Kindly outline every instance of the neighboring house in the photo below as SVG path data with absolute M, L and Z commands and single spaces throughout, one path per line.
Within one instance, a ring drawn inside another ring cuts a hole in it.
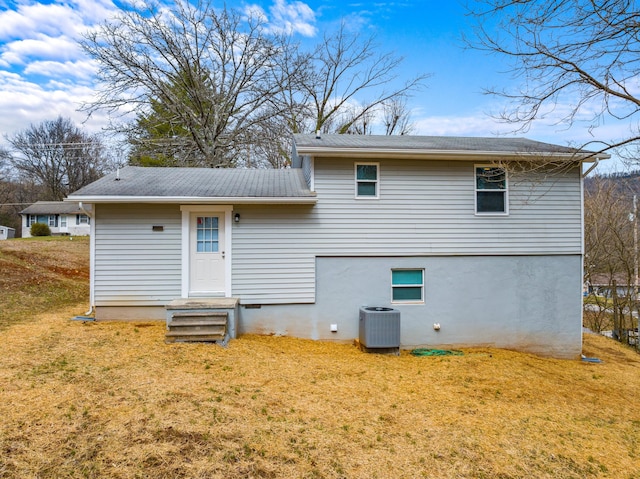
M 580 357 L 582 336 L 582 208 L 583 162 L 598 162 L 592 153 L 523 139 L 331 135 L 295 135 L 292 168 L 280 170 L 242 170 L 126 167 L 75 192 L 68 199 L 93 208 L 91 239 L 91 302 L 97 319 L 165 319 L 165 307 L 180 297 L 183 303 L 209 297 L 236 298 L 239 306 L 235 321 L 238 333 L 278 334 L 317 339 L 349 341 L 359 336 L 359 310 L 363 305 L 391 307 L 401 312 L 401 347 L 496 346 L 564 358 Z
M 15 237 L 15 229 L 13 228 L 8 227 L 0 225 L 0 240 L 5 240 L 10 239 Z
M 604 273 L 593 273 L 585 283 L 587 293 L 607 297 L 612 297 L 615 282 L 615 291 L 620 298 L 633 295 L 634 286 L 634 279 L 623 273 L 608 274 Z
M 25 238 L 31 237 L 30 228 L 33 223 L 44 223 L 49 226 L 53 235 L 61 235 L 82 236 L 89 235 L 90 231 L 90 211 L 86 208 L 81 208 L 78 203 L 68 202 L 39 201 L 21 211 L 20 213 L 22 220 L 22 237 Z

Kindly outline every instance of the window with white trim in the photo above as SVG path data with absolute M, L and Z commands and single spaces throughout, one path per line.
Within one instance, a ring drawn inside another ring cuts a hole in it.
M 355 163 L 356 198 L 378 198 L 379 192 L 379 163 Z
M 424 301 L 424 269 L 392 269 L 392 302 L 397 303 L 408 302 L 412 303 Z
M 475 165 L 476 214 L 508 214 L 508 199 L 507 176 L 505 169 L 489 165 Z
M 90 223 L 90 219 L 87 215 L 83 214 L 77 214 L 76 217 L 76 225 L 89 225 Z
M 67 226 L 67 215 L 61 215 L 60 218 L 60 227 L 62 228 L 66 228 Z

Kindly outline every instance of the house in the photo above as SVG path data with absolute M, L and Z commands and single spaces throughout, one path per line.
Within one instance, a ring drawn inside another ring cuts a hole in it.
M 0 240 L 5 240 L 10 239 L 15 237 L 15 229 L 10 227 L 0 225 Z
M 84 209 L 79 207 L 78 203 L 57 201 L 39 201 L 19 212 L 22 219 L 22 237 L 25 238 L 31 237 L 30 228 L 33 223 L 42 223 L 46 224 L 50 227 L 52 235 L 87 236 L 90 231 L 90 212 Z
M 75 192 L 68 200 L 92 207 L 91 238 L 91 304 L 98 320 L 163 319 L 191 303 L 205 307 L 208 299 L 219 297 L 236 304 L 232 332 L 272 334 L 348 342 L 359 336 L 359 311 L 362 306 L 391 307 L 401 315 L 400 340 L 402 348 L 429 347 L 496 346 L 563 358 L 577 358 L 581 352 L 583 227 L 582 194 L 584 162 L 595 163 L 605 156 L 525 139 L 338 135 L 294 135 L 292 168 L 279 170 L 242 170 L 126 167 Z

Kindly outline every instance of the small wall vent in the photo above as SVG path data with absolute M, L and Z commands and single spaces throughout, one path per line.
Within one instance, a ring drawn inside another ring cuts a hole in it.
M 383 348 L 400 348 L 400 311 L 392 308 L 382 307 L 361 307 L 359 315 L 359 338 L 361 345 L 368 349 Z

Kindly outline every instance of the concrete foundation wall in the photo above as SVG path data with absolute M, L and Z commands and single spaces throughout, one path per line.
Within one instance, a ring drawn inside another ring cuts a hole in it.
M 563 358 L 576 358 L 580 355 L 582 338 L 581 257 L 577 255 L 561 256 L 430 257 L 386 258 L 317 258 L 317 301 L 313 305 L 243 305 L 240 312 L 239 333 L 276 334 L 327 340 L 350 341 L 358 336 L 358 311 L 361 306 L 386 306 L 401 310 L 401 340 L 403 348 L 428 347 L 492 346 Z M 391 268 L 425 268 L 424 302 L 419 304 L 396 304 L 391 301 Z M 338 324 L 337 333 L 330 332 L 330 324 Z M 434 330 L 433 323 L 440 323 L 440 331 Z
M 166 321 L 166 310 L 164 306 L 99 306 L 95 308 L 95 318 L 99 321 L 155 321 L 157 320 Z

